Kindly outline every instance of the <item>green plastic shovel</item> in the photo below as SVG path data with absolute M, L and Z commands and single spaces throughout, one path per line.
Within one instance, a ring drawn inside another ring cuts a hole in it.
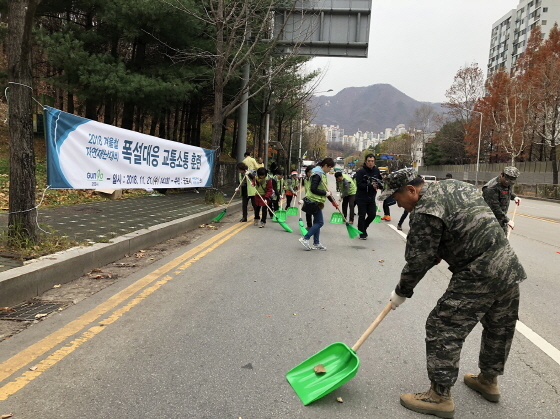
M 360 362 L 356 352 L 375 329 L 391 310 L 391 301 L 388 304 L 364 333 L 352 348 L 341 342 L 333 343 L 295 367 L 286 374 L 286 378 L 304 405 L 307 405 L 321 398 L 335 390 L 354 377 L 358 370 Z M 318 366 L 326 372 L 316 372 Z
M 334 212 L 336 213 L 332 213 L 330 221 L 330 223 L 335 224 L 345 224 L 345 221 L 343 217 L 340 213 Z
M 298 215 L 298 207 L 289 207 L 287 210 L 287 215 Z

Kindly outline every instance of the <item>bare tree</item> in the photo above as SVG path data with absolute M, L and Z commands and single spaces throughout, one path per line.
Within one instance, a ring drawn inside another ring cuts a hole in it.
M 474 115 L 468 110 L 472 110 L 476 103 L 484 94 L 484 75 L 478 64 L 473 62 L 468 66 L 459 69 L 454 78 L 452 86 L 447 90 L 445 94 L 449 101 L 442 105 L 450 110 L 447 112 L 455 119 L 461 120 L 466 125 Z
M 198 4 L 202 12 L 193 9 L 192 5 L 188 6 L 181 0 L 167 0 L 172 6 L 201 20 L 210 28 L 214 29 L 213 33 L 214 51 L 178 51 L 175 60 L 205 59 L 209 61 L 214 71 L 213 77 L 214 97 L 214 113 L 212 121 L 212 144 L 216 149 L 220 143 L 221 128 L 224 119 L 235 111 L 247 100 L 267 88 L 269 80 L 280 74 L 290 63 L 289 57 L 297 55 L 298 48 L 295 47 L 281 59 L 272 59 L 278 52 L 277 40 L 272 33 L 272 24 L 275 10 L 280 4 L 285 11 L 295 4 L 295 0 L 240 0 L 236 1 L 216 0 L 201 0 Z M 238 80 L 242 69 L 249 62 L 251 71 L 246 82 L 238 91 L 224 100 L 224 90 L 230 81 Z
M 35 169 L 35 157 L 33 140 L 32 117 L 32 44 L 31 35 L 36 9 L 41 0 L 8 0 L 8 24 L 7 45 L 9 96 L 9 106 L 8 115 L 10 139 L 10 153 L 9 224 L 9 234 L 11 238 L 21 238 L 33 242 L 37 242 L 37 236 L 35 190 L 36 186 Z

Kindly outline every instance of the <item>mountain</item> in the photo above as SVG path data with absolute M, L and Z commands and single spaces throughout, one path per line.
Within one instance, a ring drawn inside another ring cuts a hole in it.
M 336 125 L 344 129 L 345 135 L 352 135 L 359 130 L 363 132 L 368 131 L 376 133 L 382 132 L 387 128 L 394 128 L 399 124 L 405 124 L 406 128 L 414 118 L 414 111 L 423 105 L 432 106 L 437 113 L 443 113 L 441 103 L 420 102 L 413 99 L 389 84 L 376 84 L 365 87 L 353 87 L 345 88 L 334 96 L 315 96 L 312 103 L 316 113 L 312 123 L 319 125 Z

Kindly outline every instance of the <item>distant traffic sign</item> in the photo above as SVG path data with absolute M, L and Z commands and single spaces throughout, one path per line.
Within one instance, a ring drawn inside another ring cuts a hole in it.
M 394 156 L 390 155 L 381 155 L 381 159 L 384 160 L 394 160 Z
M 353 162 L 349 162 L 348 164 L 347 162 L 347 166 L 355 166 L 355 163 Z

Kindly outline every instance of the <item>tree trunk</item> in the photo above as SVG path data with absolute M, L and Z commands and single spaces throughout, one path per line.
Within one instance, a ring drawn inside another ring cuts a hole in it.
M 73 114 L 74 114 L 75 110 L 74 102 L 74 98 L 72 93 L 68 92 L 67 97 L 67 112 Z
M 134 115 L 134 111 L 135 107 L 134 103 L 129 102 L 125 102 L 123 108 L 123 113 L 122 118 L 121 127 L 125 129 L 131 130 L 133 129 Z
M 31 36 L 35 12 L 40 0 L 8 0 L 8 24 L 7 45 L 8 67 L 9 97 L 9 107 L 8 114 L 10 141 L 10 177 L 9 200 L 9 237 L 13 239 L 26 239 L 33 243 L 37 241 L 36 209 L 30 210 L 36 206 L 35 190 L 36 186 L 32 118 L 32 72 L 31 55 L 32 51 Z

